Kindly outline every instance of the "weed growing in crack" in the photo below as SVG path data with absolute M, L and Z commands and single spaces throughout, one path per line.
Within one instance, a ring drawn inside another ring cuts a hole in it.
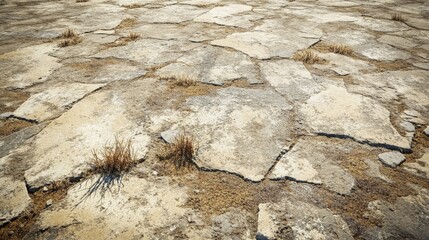
M 303 62 L 309 64 L 313 64 L 318 62 L 322 62 L 322 59 L 315 53 L 311 50 L 307 49 L 303 50 L 302 50 L 295 53 L 293 57 L 294 60 Z
M 188 87 L 193 86 L 197 84 L 197 81 L 193 78 L 189 76 L 185 75 L 169 75 L 165 76 L 161 76 L 160 79 L 163 80 L 172 80 L 176 86 L 184 87 Z
M 351 55 L 353 53 L 353 49 L 350 47 L 346 45 L 340 44 L 329 44 L 328 47 L 329 51 L 340 54 L 345 55 Z
M 400 14 L 396 13 L 397 14 L 393 14 L 391 17 L 392 20 L 401 22 L 405 23 L 407 19 Z
M 124 173 L 128 172 L 137 162 L 136 156 L 131 144 L 131 140 L 126 141 L 115 136 L 115 141 L 112 146 L 107 145 L 100 151 L 92 150 L 92 158 L 90 163 L 92 171 L 105 175 L 120 176 Z
M 176 168 L 189 167 L 196 165 L 194 161 L 196 159 L 196 155 L 198 147 L 197 147 L 193 138 L 189 135 L 184 132 L 176 137 L 175 141 L 168 146 L 163 150 L 161 152 L 158 156 L 161 160 L 167 160 L 174 164 Z
M 133 41 L 139 38 L 140 36 L 140 34 L 134 32 L 130 32 L 128 36 L 128 39 L 133 40 Z
M 64 30 L 59 38 L 63 39 L 58 43 L 58 47 L 66 47 L 70 46 L 75 45 L 81 42 L 82 40 L 80 36 L 78 34 L 74 29 L 69 28 L 65 30 Z

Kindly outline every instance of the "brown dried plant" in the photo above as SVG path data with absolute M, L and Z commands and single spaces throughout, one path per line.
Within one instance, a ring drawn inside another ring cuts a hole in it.
M 131 139 L 126 141 L 116 136 L 113 145 L 107 145 L 100 151 L 92 150 L 92 157 L 90 163 L 93 171 L 99 173 L 106 175 L 111 175 L 118 176 L 128 171 L 137 163 L 137 159 L 131 143 Z
M 195 142 L 192 137 L 183 132 L 178 136 L 176 137 L 175 141 L 165 148 L 158 156 L 162 160 L 168 160 L 172 162 L 177 168 L 194 166 L 195 164 L 194 160 L 195 160 L 198 147 L 196 146 Z
M 328 47 L 329 51 L 340 54 L 345 55 L 351 55 L 353 53 L 353 49 L 349 46 L 341 44 L 329 44 Z
M 303 50 L 302 50 L 295 53 L 293 57 L 294 60 L 303 62 L 309 64 L 313 64 L 319 62 L 323 61 L 322 60 L 320 57 L 311 50 L 307 49 Z

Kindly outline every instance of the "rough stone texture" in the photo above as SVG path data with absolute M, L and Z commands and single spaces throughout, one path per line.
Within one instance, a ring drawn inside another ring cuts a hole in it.
M 416 162 L 407 162 L 403 164 L 404 168 L 414 174 L 419 175 L 424 177 L 429 178 L 429 149 L 425 149 L 425 151 L 422 157 L 418 159 L 416 159 Z
M 161 76 L 188 76 L 198 81 L 216 85 L 223 85 L 226 81 L 230 81 L 245 78 L 250 84 L 261 83 L 257 75 L 257 71 L 251 60 L 248 56 L 237 52 L 233 52 L 209 46 L 206 46 L 190 50 L 187 55 L 180 58 L 175 62 L 157 71 L 157 74 Z
M 346 56 L 334 53 L 317 53 L 317 55 L 323 59 L 325 59 L 329 62 L 326 64 L 315 64 L 314 67 L 324 70 L 332 70 L 340 75 L 349 75 L 353 74 L 354 75 L 359 73 L 363 70 L 371 70 L 376 68 L 365 61 L 360 60 L 356 59 Z
M 246 18 L 242 16 L 236 16 L 239 14 L 253 10 L 251 6 L 239 4 L 229 4 L 227 5 L 213 8 L 208 12 L 195 18 L 194 21 L 201 22 L 215 23 L 221 25 L 231 26 L 244 27 L 242 28 L 250 27 L 254 24 L 249 21 L 253 19 Z
M 335 159 L 337 155 L 345 156 L 350 150 L 350 148 L 335 144 L 324 143 L 317 139 L 313 140 L 309 140 L 299 140 L 290 151 L 283 156 L 278 163 L 274 166 L 273 170 L 269 176 L 270 179 L 274 179 L 289 178 L 293 180 L 317 184 L 322 184 L 332 191 L 346 195 L 350 194 L 355 182 L 355 178 L 339 166 Z
M 291 57 L 297 50 L 304 49 L 318 42 L 321 35 L 318 31 L 302 23 L 300 29 L 290 23 L 282 21 L 270 20 L 266 20 L 263 24 L 255 28 L 255 31 L 235 33 L 232 34 L 223 39 L 219 39 L 211 42 L 212 45 L 233 48 L 255 58 L 262 59 L 267 59 L 275 57 Z M 287 30 L 283 30 L 287 27 L 285 25 L 292 27 Z
M 410 187 L 415 188 L 417 192 L 417 195 L 413 195 L 397 198 L 396 202 L 390 203 L 378 200 L 368 203 L 368 214 L 375 217 L 380 220 L 382 226 L 370 228 L 363 236 L 364 239 L 382 239 L 397 238 L 402 239 L 409 238 L 423 240 L 429 236 L 429 229 L 426 227 L 429 223 L 429 218 L 427 218 L 429 211 L 429 194 L 427 189 L 426 189 L 411 185 Z
M 31 203 L 31 199 L 28 194 L 26 186 L 24 181 L 16 179 L 12 176 L 5 175 L 3 170 L 0 174 L 0 226 L 4 225 L 15 218 L 27 208 L 28 208 Z M 6 157 L 0 158 L 0 169 L 4 170 L 6 165 L 14 159 L 9 156 L 4 156 Z
M 92 56 L 98 58 L 102 58 L 113 57 L 117 58 L 126 59 L 139 62 L 148 65 L 156 65 L 164 63 L 175 60 L 182 56 L 181 51 L 185 51 L 190 50 L 199 45 L 195 44 L 189 44 L 186 46 L 180 46 L 177 42 L 171 41 L 151 39 L 144 39 L 142 40 L 134 41 L 127 44 L 128 45 L 103 50 Z
M 389 45 L 383 44 L 363 44 L 365 45 L 356 46 L 355 49 L 356 52 L 370 59 L 381 61 L 390 61 L 401 60 L 410 58 L 411 55 L 407 52 L 402 50 L 397 49 Z
M 407 39 L 401 37 L 389 35 L 383 35 L 377 40 L 383 43 L 388 44 L 394 47 L 405 49 L 409 49 L 414 47 L 418 45 Z
M 185 5 L 172 5 L 161 8 L 149 9 L 138 9 L 136 10 L 142 13 L 139 15 L 139 19 L 146 22 L 155 23 L 179 23 L 191 20 L 207 11 L 207 10 L 193 6 Z
M 380 161 L 387 165 L 391 167 L 396 167 L 402 163 L 404 160 L 405 162 L 405 156 L 401 153 L 394 151 L 390 151 L 392 152 L 387 152 L 379 154 L 378 156 Z
M 366 159 L 365 162 L 366 163 L 368 167 L 367 172 L 369 176 L 376 177 L 381 179 L 387 182 L 392 182 L 389 178 L 382 174 L 379 169 L 381 165 L 380 163 L 372 160 Z
M 346 223 L 340 216 L 336 215 L 328 209 L 322 209 L 310 204 L 297 200 L 282 199 L 281 202 L 274 203 L 260 204 L 258 216 L 258 223 L 260 218 L 261 221 L 265 220 L 269 221 L 260 227 L 258 227 L 257 239 L 335 239 L 354 239 Z M 277 236 L 281 230 L 283 236 Z
M 425 128 L 427 129 L 424 130 L 424 132 L 428 137 L 429 135 L 429 126 Z
M 405 122 L 401 122 L 400 125 L 405 131 L 410 132 L 415 132 L 415 128 L 413 124 L 409 122 L 403 121 Z
M 54 44 L 42 44 L 21 49 L 1 55 L 0 56 L 0 66 L 2 70 L 0 76 L 3 80 L 0 87 L 25 88 L 38 83 L 44 82 L 51 72 L 60 67 L 61 65 L 55 57 L 48 56 L 57 48 Z
M 309 98 L 299 111 L 309 128 L 311 132 L 327 135 L 344 136 L 352 138 L 362 142 L 379 145 L 404 149 L 410 149 L 410 144 L 408 140 L 400 135 L 390 122 L 390 115 L 389 111 L 370 98 L 364 97 L 360 95 L 349 93 L 345 88 L 334 86 L 330 86 L 329 88 Z
M 308 98 L 312 95 L 318 92 L 322 89 L 320 85 L 316 82 L 314 80 L 311 74 L 302 63 L 290 60 L 279 60 L 277 61 L 265 61 L 260 64 L 260 69 L 263 76 L 274 89 L 283 95 L 289 100 L 304 100 Z
M 84 171 L 89 168 L 88 163 L 93 149 L 101 149 L 107 143 L 111 143 L 116 135 L 126 139 L 131 138 L 134 144 L 135 149 L 139 158 L 143 157 L 150 139 L 142 127 L 131 121 L 127 118 L 127 114 L 124 107 L 124 103 L 120 95 L 113 92 L 99 92 L 89 96 L 75 105 L 68 111 L 53 121 L 44 129 L 38 134 L 32 146 L 34 150 L 31 154 L 30 158 L 34 165 L 24 173 L 27 183 L 31 189 L 38 189 L 49 183 L 66 178 L 77 177 Z
M 286 100 L 272 90 L 232 88 L 220 89 L 215 96 L 190 97 L 185 104 L 186 111 L 179 113 L 166 112 L 162 115 L 152 117 L 152 122 L 159 123 L 168 116 L 172 116 L 172 121 L 166 121 L 166 125 L 174 123 L 169 129 L 184 129 L 194 136 L 199 145 L 197 164 L 201 168 L 221 170 L 238 174 L 253 181 L 260 181 L 272 165 L 284 146 L 285 140 L 289 133 L 288 128 L 288 112 L 291 108 Z M 177 114 L 181 117 L 176 118 Z
M 71 84 L 67 84 L 60 86 L 55 86 L 44 91 L 33 95 L 16 110 L 14 111 L 13 115 L 17 117 L 39 122 L 40 122 L 57 117 L 75 102 L 83 98 L 88 94 L 104 86 L 104 84 L 89 84 L 73 83 Z

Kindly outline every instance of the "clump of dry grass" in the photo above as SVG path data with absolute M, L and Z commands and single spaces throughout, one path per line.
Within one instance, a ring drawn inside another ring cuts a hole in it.
M 392 20 L 396 21 L 403 22 L 405 23 L 407 19 L 400 14 L 396 13 L 392 15 L 391 18 Z
M 162 80 L 172 80 L 176 86 L 184 87 L 188 87 L 193 86 L 197 84 L 197 81 L 193 78 L 189 76 L 185 75 L 167 75 L 159 77 Z
M 139 8 L 140 8 L 144 6 L 144 4 L 132 3 L 134 4 L 122 5 L 120 6 L 123 7 L 130 9 Z
M 60 37 L 61 38 L 73 38 L 78 37 L 78 34 L 74 29 L 68 28 L 67 29 L 63 31 Z
M 80 37 L 75 37 L 77 38 L 65 39 L 61 40 L 58 44 L 58 47 L 66 47 L 78 44 L 79 43 L 82 41 Z
M 329 44 L 328 47 L 329 51 L 340 54 L 345 55 L 351 55 L 353 53 L 353 49 L 349 46 L 341 44 Z
M 130 32 L 128 36 L 128 39 L 133 40 L 133 41 L 139 38 L 140 36 L 140 34 L 134 32 Z
M 177 136 L 174 142 L 168 146 L 163 150 L 161 152 L 158 156 L 161 160 L 168 160 L 176 166 L 176 168 L 186 167 L 190 167 L 195 165 L 194 161 L 196 157 L 197 149 L 195 142 L 192 137 L 184 132 Z
M 59 47 L 66 47 L 78 44 L 78 43 L 82 42 L 82 40 L 81 38 L 75 30 L 70 28 L 66 28 L 68 29 L 64 30 L 59 38 L 61 38 L 60 42 L 58 44 Z
M 90 1 L 88 0 L 76 0 L 77 3 L 88 2 Z
M 120 176 L 123 172 L 124 173 L 128 171 L 137 163 L 137 159 L 134 151 L 131 144 L 131 140 L 126 141 L 116 136 L 114 143 L 110 146 L 106 145 L 102 150 L 98 152 L 95 150 L 92 151 L 92 157 L 90 163 L 93 171 L 99 173 L 106 175 Z
M 303 62 L 309 64 L 315 64 L 313 63 L 321 62 L 322 60 L 318 55 L 311 50 L 307 49 L 303 50 L 302 50 L 295 53 L 293 57 L 294 60 Z

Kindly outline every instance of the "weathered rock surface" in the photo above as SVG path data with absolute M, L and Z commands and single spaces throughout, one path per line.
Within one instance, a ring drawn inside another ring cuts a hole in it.
M 359 74 L 363 70 L 367 70 L 365 71 L 371 70 L 376 68 L 365 61 L 360 60 L 356 59 L 346 56 L 334 53 L 317 53 L 317 55 L 323 59 L 325 59 L 329 62 L 325 64 L 315 64 L 314 67 L 324 70 L 331 70 L 335 71 L 338 75 L 344 75 Z
M 170 129 L 184 129 L 194 136 L 199 145 L 197 165 L 202 168 L 225 171 L 235 173 L 253 181 L 261 181 L 282 150 L 286 138 L 289 134 L 288 125 L 288 117 L 291 107 L 286 100 L 272 90 L 232 88 L 218 90 L 216 96 L 202 96 L 189 98 L 185 104 L 186 112 L 177 113 L 165 112 L 165 116 L 181 116 L 171 121 Z M 160 116 L 152 116 L 152 121 L 158 123 L 166 117 Z
M 383 44 L 363 44 L 365 45 L 356 46 L 355 49 L 356 52 L 370 59 L 381 61 L 389 61 L 402 60 L 410 58 L 411 55 L 407 52 L 402 50 L 397 49 L 389 45 Z
M 383 43 L 388 44 L 394 47 L 405 49 L 413 48 L 413 47 L 417 46 L 417 44 L 407 39 L 401 37 L 389 35 L 383 35 L 377 40 Z
M 104 84 L 89 84 L 73 83 L 71 84 L 67 84 L 60 86 L 55 86 L 44 91 L 33 95 L 16 110 L 14 111 L 13 115 L 17 117 L 39 122 L 54 118 L 58 116 L 75 102 L 81 99 L 92 92 L 104 86 Z
M 429 194 L 427 189 L 414 186 L 410 187 L 416 188 L 417 194 L 404 197 L 399 197 L 395 202 L 391 203 L 378 200 L 368 203 L 368 214 L 375 217 L 381 221 L 381 227 L 374 227 L 368 230 L 363 236 L 364 239 L 378 239 L 401 238 L 408 238 L 421 240 L 426 239 L 429 234 L 429 229 L 426 227 L 429 223 L 429 218 L 427 218 L 429 211 Z
M 99 92 L 91 95 L 81 101 L 75 105 L 68 111 L 53 121 L 44 129 L 38 134 L 32 146 L 34 150 L 31 154 L 30 158 L 34 165 L 25 172 L 25 177 L 30 189 L 35 190 L 53 182 L 59 180 L 76 177 L 89 168 L 88 163 L 93 149 L 100 149 L 107 143 L 112 143 L 115 136 L 116 135 L 126 139 L 130 138 L 133 142 L 139 158 L 143 157 L 150 139 L 142 127 L 131 121 L 127 117 L 123 101 L 120 95 L 110 91 L 111 92 Z
M 402 163 L 404 160 L 405 162 L 405 156 L 401 153 L 395 151 L 392 151 L 388 152 L 382 153 L 378 155 L 380 161 L 387 165 L 391 167 L 396 167 Z
M 292 150 L 286 153 L 274 167 L 269 177 L 271 179 L 289 178 L 293 180 L 317 184 L 323 184 L 330 190 L 338 193 L 347 195 L 350 194 L 355 182 L 354 177 L 345 170 L 338 166 L 338 162 L 335 161 L 337 155 L 345 157 L 352 148 L 336 144 L 326 143 L 316 139 L 303 140 L 299 140 L 293 147 Z
M 315 82 L 311 74 L 301 62 L 297 62 L 292 60 L 280 60 L 276 61 L 265 61 L 260 64 L 260 69 L 263 76 L 274 89 L 291 101 L 295 100 L 305 100 L 314 94 L 320 91 L 323 88 L 316 82 Z
M 408 162 L 403 164 L 404 168 L 414 174 L 419 175 L 424 177 L 429 178 L 429 149 L 425 149 L 425 151 L 422 157 L 418 159 L 416 159 L 416 162 Z
M 380 171 L 381 163 L 377 162 L 372 160 L 366 159 L 365 162 L 367 165 L 368 166 L 367 173 L 370 176 L 379 178 L 387 182 L 392 182 L 387 176 L 383 175 Z
M 61 66 L 61 65 L 55 57 L 48 56 L 57 48 L 54 44 L 49 44 L 47 43 L 24 48 L 11 52 L 0 55 L 0 65 L 2 70 L 0 75 L 3 80 L 0 87 L 21 88 L 25 88 L 45 81 L 49 74 Z
M 6 156 L 0 159 L 0 169 L 2 169 L 2 172 L 0 172 L 0 226 L 1 226 L 17 217 L 20 214 L 27 208 L 31 205 L 31 198 L 29 197 L 25 183 L 23 180 L 16 179 L 12 176 L 6 175 L 4 171 L 5 167 L 9 162 L 14 160 L 10 156 Z
M 429 135 L 429 126 L 425 128 L 427 129 L 424 130 L 424 132 L 428 137 Z
M 410 144 L 408 140 L 400 135 L 390 122 L 390 115 L 389 111 L 370 98 L 364 97 L 360 95 L 350 93 L 344 88 L 336 86 L 330 86 L 329 88 L 309 98 L 299 111 L 301 115 L 307 124 L 311 132 L 319 134 L 353 138 L 355 140 L 372 144 L 404 149 L 410 149 Z
M 310 204 L 301 201 L 282 199 L 281 202 L 275 203 L 265 203 L 259 205 L 258 222 L 258 228 L 257 239 L 354 239 L 345 221 L 338 215 L 336 215 L 328 209 L 322 209 Z
M 258 79 L 257 70 L 248 56 L 238 52 L 234 52 L 209 46 L 206 46 L 190 50 L 187 55 L 175 60 L 177 61 L 157 71 L 157 74 L 161 76 L 187 76 L 197 81 L 217 85 L 222 85 L 227 81 L 231 81 L 244 78 L 251 84 L 259 83 L 263 82 Z
M 253 10 L 252 7 L 248 5 L 236 4 L 230 4 L 225 6 L 217 7 L 213 8 L 208 12 L 195 18 L 194 21 L 201 22 L 215 23 L 221 25 L 241 27 L 245 28 L 254 25 L 249 21 L 253 19 L 252 18 L 241 16 L 236 16 L 239 14 Z

